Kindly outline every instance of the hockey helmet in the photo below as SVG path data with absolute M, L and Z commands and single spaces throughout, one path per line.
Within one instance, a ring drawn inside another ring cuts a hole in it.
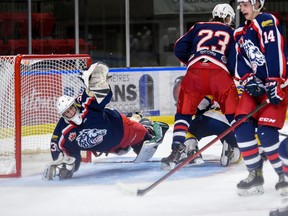
M 256 10 L 255 7 L 255 3 L 256 5 L 257 0 L 237 0 L 237 3 L 240 3 L 251 2 L 252 6 L 253 6 L 253 10 L 256 11 L 260 11 L 264 5 L 265 1 L 266 0 L 259 0 L 260 4 L 261 5 L 259 9 Z
M 230 16 L 230 20 L 228 24 L 231 25 L 232 20 L 235 18 L 235 14 L 234 10 L 229 4 L 225 3 L 221 4 L 217 4 L 214 8 L 212 12 L 212 17 L 215 18 L 217 17 L 220 18 L 224 19 L 228 17 L 229 16 Z
M 78 125 L 80 125 L 82 123 L 82 119 L 79 110 L 75 104 L 74 98 L 71 97 L 66 95 L 63 95 L 57 99 L 56 105 L 57 111 L 65 120 L 71 121 Z M 76 112 L 74 116 L 70 118 L 69 118 L 63 114 L 72 106 L 75 106 Z

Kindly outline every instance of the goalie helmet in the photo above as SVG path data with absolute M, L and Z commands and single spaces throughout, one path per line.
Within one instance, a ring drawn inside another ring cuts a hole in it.
M 71 97 L 66 95 L 63 95 L 57 99 L 56 105 L 57 111 L 65 120 L 71 121 L 78 125 L 79 125 L 82 123 L 82 119 L 79 110 L 75 104 L 74 98 Z M 74 106 L 76 111 L 75 110 L 75 114 L 73 117 L 69 118 L 64 114 L 71 106 Z
M 228 18 L 226 17 L 230 16 L 230 20 L 228 24 L 229 25 L 231 25 L 231 23 L 235 17 L 235 13 L 234 10 L 229 4 L 225 3 L 223 4 L 219 4 L 215 6 L 212 12 L 212 17 L 215 18 L 217 17 L 223 19 Z
M 240 3 L 251 2 L 252 6 L 253 6 L 253 10 L 256 11 L 260 11 L 264 5 L 265 1 L 266 0 L 259 0 L 260 4 L 260 8 L 256 10 L 255 7 L 255 3 L 256 5 L 257 0 L 237 0 L 237 3 Z

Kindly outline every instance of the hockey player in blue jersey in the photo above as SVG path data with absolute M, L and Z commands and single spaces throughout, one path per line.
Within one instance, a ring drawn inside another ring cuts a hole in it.
M 196 114 L 190 123 L 190 125 L 186 139 L 184 143 L 186 149 L 182 156 L 184 158 L 192 154 L 195 154 L 198 150 L 198 142 L 203 138 L 210 136 L 217 136 L 231 127 L 230 123 L 228 121 L 223 113 L 221 112 L 219 104 L 210 96 L 206 96 L 201 102 L 198 107 Z M 222 150 L 220 158 L 220 164 L 225 167 L 231 164 L 237 163 L 241 161 L 241 156 L 240 151 L 238 147 L 235 135 L 232 131 L 221 139 L 222 146 Z M 201 155 L 194 160 L 189 163 L 204 163 Z
M 264 5 L 265 0 L 237 0 L 242 14 L 246 20 L 244 24 L 236 29 L 234 35 L 238 57 L 244 57 L 246 61 L 237 61 L 237 72 L 242 81 L 245 90 L 240 100 L 235 117 L 238 120 L 255 109 L 257 105 L 264 103 L 268 98 L 270 102 L 266 107 L 262 109 L 235 129 L 238 145 L 241 151 L 246 167 L 249 173 L 248 177 L 244 179 L 237 184 L 238 194 L 242 196 L 264 193 L 264 180 L 262 171 L 263 161 L 259 153 L 258 145 L 254 135 L 257 126 L 257 134 L 266 156 L 277 174 L 279 175 L 279 180 L 274 187 L 282 193 L 288 185 L 283 183 L 285 182 L 281 161 L 278 154 L 279 140 L 279 134 L 278 130 L 283 127 L 286 117 L 288 97 L 288 88 L 282 88 L 287 78 L 287 50 L 278 19 L 270 13 L 260 12 Z
M 112 97 L 112 92 L 107 81 L 108 66 L 100 61 L 91 65 L 89 69 L 83 72 L 82 79 L 86 87 L 85 91 L 75 99 L 66 95 L 59 97 L 56 104 L 57 110 L 61 117 L 53 133 L 50 146 L 53 162 L 48 165 L 43 174 L 43 179 L 48 180 L 52 180 L 56 177 L 62 179 L 69 178 L 80 168 L 81 156 L 80 151 L 90 151 L 96 155 L 100 153 L 114 153 L 120 155 L 126 153 L 132 148 L 137 155 L 135 162 L 143 162 L 149 160 L 155 152 L 158 146 L 162 141 L 165 133 L 169 127 L 167 124 L 160 122 L 153 122 L 143 118 L 138 121 L 133 120 L 113 109 L 106 108 Z
M 174 165 L 180 162 L 181 153 L 185 151 L 185 147 L 184 143 L 192 116 L 196 114 L 197 108 L 199 104 L 206 95 L 212 95 L 214 99 L 218 102 L 222 110 L 230 123 L 233 120 L 239 100 L 237 90 L 233 80 L 235 59 L 235 42 L 233 38 L 234 29 L 230 26 L 235 16 L 233 8 L 227 4 L 217 4 L 212 12 L 213 19 L 208 22 L 200 22 L 191 27 L 188 32 L 181 37 L 175 42 L 174 49 L 174 53 L 179 60 L 187 66 L 187 71 L 181 83 L 174 123 L 172 146 L 172 153 L 167 157 L 161 159 L 162 167 L 173 168 Z

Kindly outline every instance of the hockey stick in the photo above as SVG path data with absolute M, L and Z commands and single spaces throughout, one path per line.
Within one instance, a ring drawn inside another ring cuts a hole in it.
M 159 179 L 149 186 L 143 189 L 137 189 L 136 195 L 139 196 L 143 196 L 169 177 L 176 172 L 182 168 L 208 148 L 215 143 L 224 137 L 249 118 L 254 114 L 264 107 L 270 103 L 269 99 L 266 100 L 266 101 L 259 105 L 252 111 L 246 115 L 225 131 L 223 132 L 217 137 L 211 141 L 203 147 L 197 152 L 193 155 L 188 156 L 183 162 L 179 164 L 165 175 Z M 288 85 L 288 80 L 286 80 L 281 86 L 282 89 Z
M 288 137 L 288 134 L 287 134 L 280 132 L 279 131 L 279 135 L 283 136 L 284 137 Z
M 225 131 L 211 141 L 203 147 L 197 152 L 193 155 L 188 156 L 182 163 L 178 164 L 175 168 L 171 170 L 165 175 L 159 179 L 149 186 L 143 189 L 137 189 L 136 195 L 139 196 L 143 196 L 169 177 L 176 172 L 182 168 L 208 148 L 215 143 L 224 137 L 249 118 L 254 114 L 264 107 L 268 104 L 269 104 L 269 100 L 267 98 L 267 100 L 255 108 L 256 109 L 252 111 L 246 115 Z
M 95 164 L 134 164 L 134 160 L 122 160 L 118 161 L 116 160 L 114 161 L 96 161 Z M 147 164 L 152 163 L 161 163 L 161 160 L 156 160 L 157 159 L 153 160 L 149 160 L 142 163 L 142 164 L 149 163 Z M 219 160 L 215 159 L 203 159 L 204 163 L 207 162 L 219 162 Z M 189 165 L 193 166 L 198 165 L 200 164 L 194 163 Z

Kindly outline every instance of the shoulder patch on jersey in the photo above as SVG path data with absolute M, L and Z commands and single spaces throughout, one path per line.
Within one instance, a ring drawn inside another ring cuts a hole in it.
M 268 19 L 270 20 L 262 21 L 261 25 L 262 27 L 273 26 L 274 24 L 273 20 L 272 19 Z
M 71 132 L 68 137 L 69 140 L 71 141 L 75 140 L 76 136 L 76 133 L 75 132 Z
M 53 140 L 57 140 L 58 138 L 58 136 L 53 134 L 52 137 Z

